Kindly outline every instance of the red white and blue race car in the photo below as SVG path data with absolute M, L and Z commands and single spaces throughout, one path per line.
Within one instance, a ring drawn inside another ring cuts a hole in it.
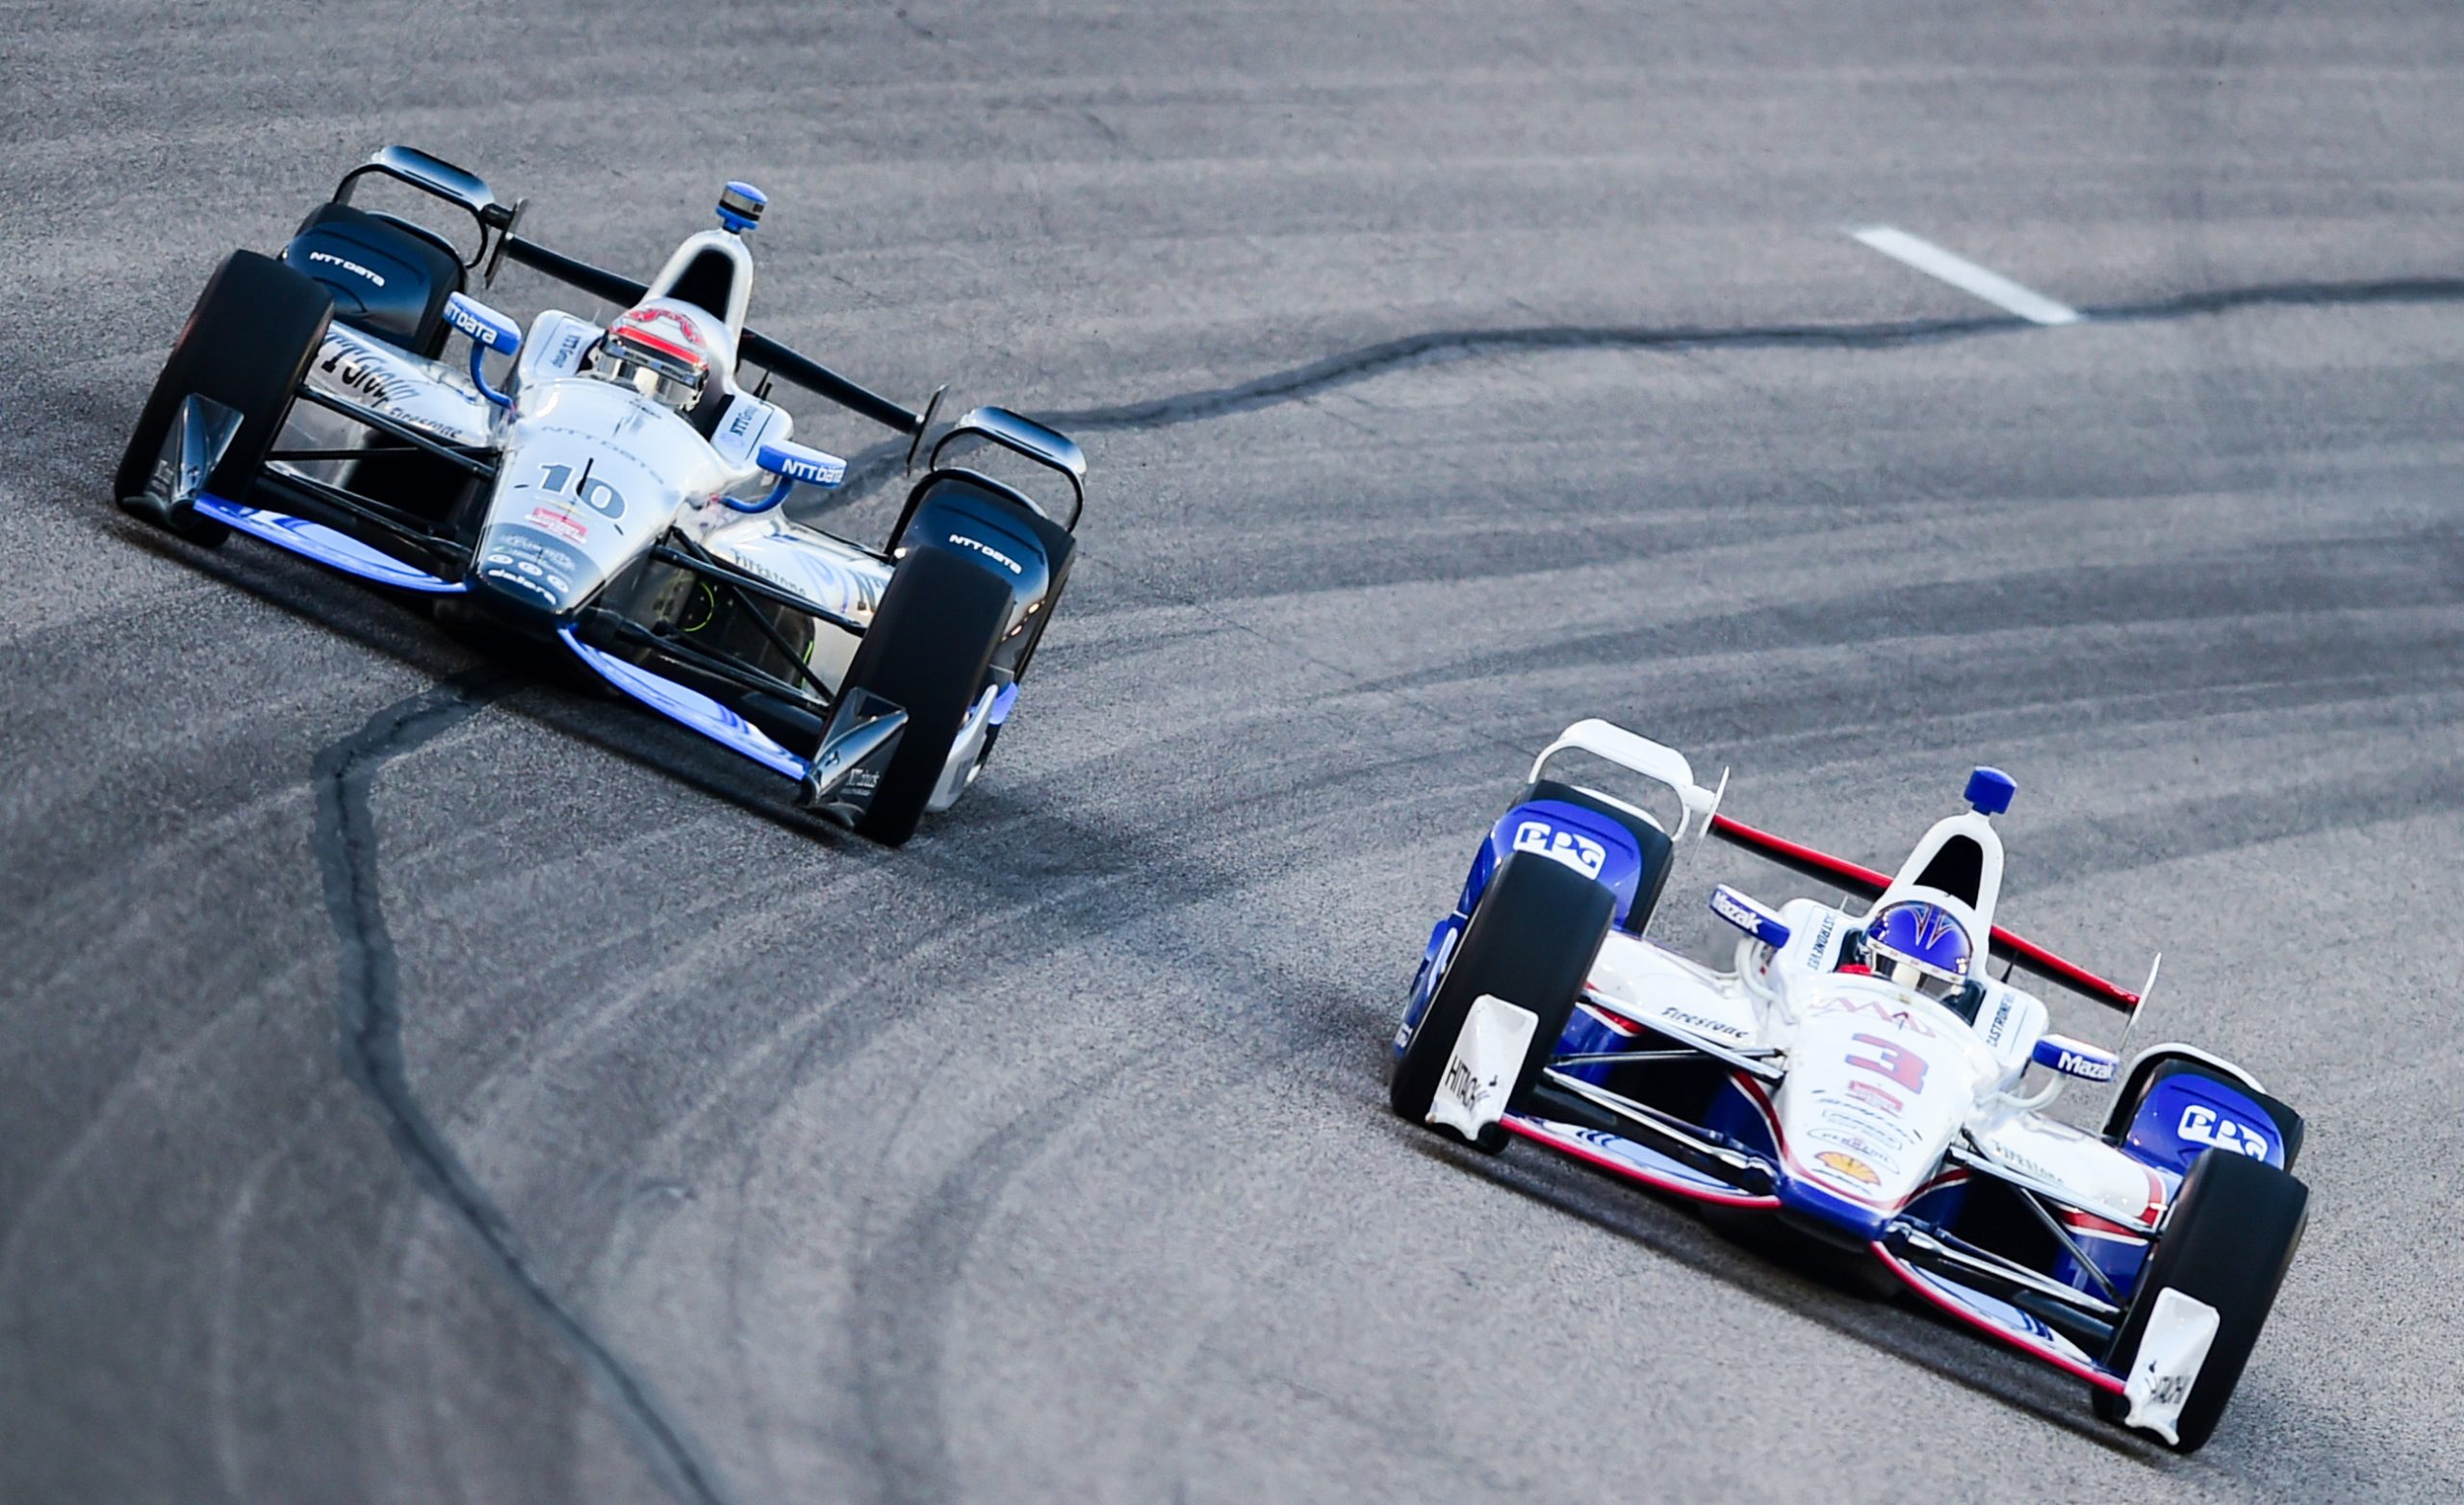
M 1651 1188 L 1725 1210 L 1724 1224 L 1765 1216 L 1819 1244 L 1869 1257 L 1935 1307 L 2089 1383 L 2097 1413 L 2190 1452 L 2208 1441 L 2238 1382 L 2306 1225 L 2307 1188 L 2292 1175 L 2303 1122 L 2241 1068 L 2188 1044 L 2156 1044 L 2131 1059 L 2050 1032 L 2046 1005 L 2008 982 L 2014 964 L 2126 1012 L 2142 999 L 1994 926 L 2005 854 L 1990 818 L 2007 808 L 2015 786 L 1995 769 L 1976 769 L 1965 790 L 1972 808 L 1937 822 L 1892 876 L 1789 843 L 1727 818 L 1677 752 L 1596 719 L 1572 726 L 1535 760 L 1528 786 L 1481 844 L 1457 906 L 1434 930 L 1395 1044 L 1390 1102 L 1397 1112 L 1493 1151 L 1518 1137 Z M 1773 909 L 1724 884 L 1711 890 L 1711 910 L 1739 932 L 1731 969 L 1707 967 L 1646 936 L 1680 842 L 1718 835 L 1863 900 L 1861 909 L 1799 898 Z M 1673 829 L 1629 802 L 1548 776 L 1566 754 L 1588 754 L 1667 787 L 1681 806 Z M 2097 1133 L 2045 1113 L 2067 1084 L 2119 1082 Z

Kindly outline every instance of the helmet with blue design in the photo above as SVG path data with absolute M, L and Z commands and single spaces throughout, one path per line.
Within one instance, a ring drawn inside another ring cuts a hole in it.
M 1935 999 L 1945 998 L 1965 984 L 1974 956 L 1973 944 L 1964 924 L 1947 906 L 1925 900 L 1908 898 L 1878 911 L 1867 924 L 1864 944 L 1869 965 L 1879 975 Z

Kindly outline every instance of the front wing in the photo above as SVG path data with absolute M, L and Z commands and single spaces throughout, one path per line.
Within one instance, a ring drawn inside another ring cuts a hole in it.
M 185 514 L 231 528 L 348 575 L 386 587 L 432 596 L 466 594 L 469 549 L 373 500 L 297 473 L 261 472 L 244 500 L 222 497 L 202 489 L 238 426 L 236 414 L 205 397 L 192 395 L 171 423 L 148 496 L 133 500 L 165 518 Z M 743 667 L 734 672 L 759 689 L 827 715 L 816 752 L 801 755 L 712 696 L 589 644 L 568 624 L 556 635 L 581 662 L 619 692 L 800 785 L 799 803 L 852 821 L 861 816 L 905 727 L 906 712 L 875 697 L 859 695 L 829 701 Z M 494 460 L 449 445 L 361 406 L 301 385 L 298 395 L 486 476 Z M 700 553 L 661 548 L 659 557 L 860 632 L 863 626 L 760 580 L 747 578 Z M 401 554 L 375 546 L 367 533 L 398 546 Z
M 1502 1112 L 1497 1124 L 1504 1133 L 1653 1191 L 1727 1209 L 1777 1212 L 1782 1167 L 1715 1133 L 1622 1097 L 1555 1065 L 1545 1069 L 1526 1100 Z M 1867 1245 L 1869 1252 L 1930 1307 L 2117 1397 L 2130 1394 L 2131 1377 L 2106 1367 L 2079 1339 L 2109 1333 L 2122 1316 L 2121 1308 L 2054 1283 L 2050 1278 L 1963 1241 L 1922 1218 L 1902 1213 Z M 2013 1298 L 2061 1302 L 2079 1336 L 2061 1330 Z M 1757 1077 L 1776 1077 L 1778 1066 L 1759 1061 L 1739 1064 Z M 1941 1186 L 1969 1172 L 1954 1167 L 1929 1186 Z

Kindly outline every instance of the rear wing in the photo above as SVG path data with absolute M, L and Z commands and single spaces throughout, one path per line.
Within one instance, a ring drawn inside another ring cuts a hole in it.
M 347 204 L 360 179 L 372 175 L 392 179 L 462 210 L 475 219 L 481 236 L 479 250 L 465 266 L 475 269 L 484 264 L 483 285 L 492 285 L 503 261 L 510 259 L 611 304 L 630 308 L 647 296 L 648 285 L 557 252 L 517 233 L 527 199 L 502 203 L 479 175 L 416 148 L 389 144 L 343 176 L 333 199 Z M 750 327 L 739 340 L 738 359 L 899 433 L 920 436 L 929 418 L 871 391 Z
M 925 417 L 841 375 L 748 326 L 739 342 L 739 361 L 759 367 L 769 373 L 899 433 L 917 435 L 925 425 Z M 647 296 L 647 284 L 564 255 L 508 230 L 501 236 L 495 254 L 532 268 L 611 304 L 629 308 Z
M 1707 819 L 1710 833 L 1800 874 L 1869 899 L 1879 898 L 1889 885 L 1890 876 L 1772 834 L 1715 812 Z M 1997 925 L 1990 930 L 1990 949 L 2011 962 L 2084 997 L 2126 1012 L 2136 1010 L 2143 996 L 2092 973 Z

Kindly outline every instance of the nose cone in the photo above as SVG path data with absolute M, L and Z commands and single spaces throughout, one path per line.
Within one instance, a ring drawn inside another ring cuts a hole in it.
M 474 598 L 503 615 L 535 621 L 541 627 L 551 627 L 571 615 L 595 578 L 595 570 L 587 555 L 539 529 L 521 524 L 498 525 L 484 533 L 471 573 Z

